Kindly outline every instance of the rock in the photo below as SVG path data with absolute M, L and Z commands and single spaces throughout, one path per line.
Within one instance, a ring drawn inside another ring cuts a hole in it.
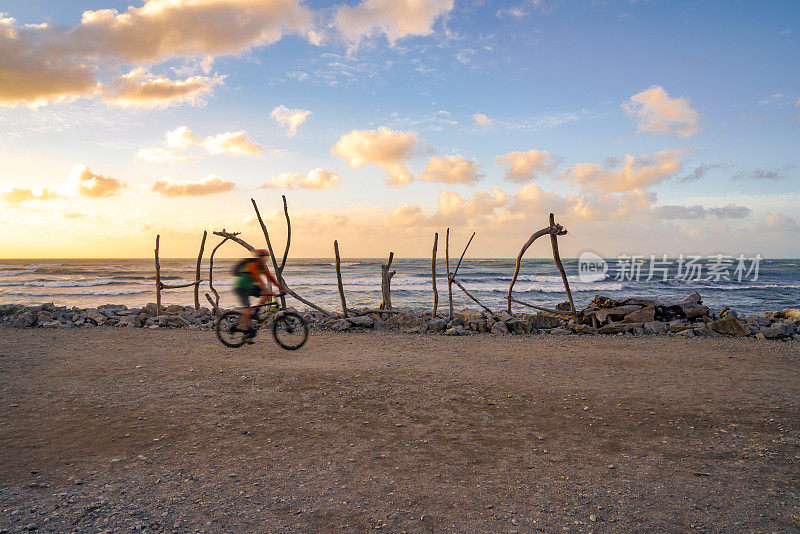
M 484 318 L 482 311 L 475 309 L 465 308 L 455 312 L 454 317 L 461 321 L 464 324 L 468 324 L 473 321 L 478 322 Z
M 24 527 L 24 530 L 30 531 L 34 531 L 38 530 L 38 525 L 34 523 L 30 523 Z
M 694 329 L 690 328 L 688 328 L 677 332 L 678 337 L 679 336 L 684 337 L 695 337 Z
M 669 331 L 669 325 L 663 322 L 657 321 L 651 321 L 644 323 L 643 327 L 646 332 L 652 334 L 656 334 Z
M 677 325 L 670 325 L 668 329 L 670 333 L 671 332 L 674 333 L 678 333 L 694 328 L 690 325 L 684 325 L 679 324 Z
M 451 327 L 453 328 L 449 328 L 445 331 L 445 335 L 452 336 L 456 336 L 460 335 L 459 329 L 456 327 Z
M 740 336 L 746 336 L 749 332 L 739 320 L 733 317 L 727 317 L 717 321 L 711 321 L 705 325 L 708 329 L 721 334 Z
M 505 323 L 501 321 L 495 323 L 491 328 L 491 333 L 501 335 L 505 335 L 509 333 L 509 330 Z
M 572 334 L 573 332 L 563 327 L 557 327 L 559 328 L 552 329 L 548 332 L 551 334 L 556 335 L 565 335 Z
M 168 326 L 175 328 L 181 328 L 189 325 L 188 321 L 182 317 L 178 315 L 172 315 L 167 317 L 167 322 Z M 127 322 L 130 324 L 132 324 L 133 317 L 130 321 Z
M 377 332 L 385 332 L 389 330 L 389 327 L 387 321 L 379 319 L 374 321 L 373 329 Z
M 624 316 L 623 321 L 631 323 L 646 323 L 651 322 L 655 320 L 655 307 L 649 306 L 632 312 Z
M 435 317 L 429 321 L 427 327 L 427 331 L 432 332 L 439 332 L 443 330 L 447 327 L 447 321 L 443 318 L 439 317 Z
M 333 319 L 324 323 L 325 327 L 331 330 L 338 331 L 344 331 L 350 328 L 351 324 L 347 319 Z
M 37 316 L 34 312 L 30 311 L 25 312 L 17 316 L 12 325 L 16 328 L 22 328 L 31 327 L 36 324 Z
M 613 320 L 620 319 L 633 312 L 641 309 L 641 307 L 637 305 L 626 305 L 624 306 L 619 306 L 612 308 L 607 308 L 596 311 L 595 316 L 600 324 L 604 323 L 609 319 Z
M 800 309 L 796 308 L 792 308 L 790 309 L 786 309 L 781 312 L 783 318 L 800 318 Z
M 149 317 L 155 316 L 156 314 L 157 308 L 155 303 L 149 303 L 141 309 L 139 313 L 142 314 L 146 315 Z
M 601 334 L 615 334 L 619 333 L 626 332 L 633 328 L 633 324 L 611 323 L 600 327 L 598 331 Z
M 558 311 L 567 311 L 571 312 L 572 309 L 570 304 L 569 301 L 565 301 L 556 305 L 555 309 Z
M 496 314 L 496 320 L 503 321 L 507 321 L 513 319 L 512 315 L 505 310 L 503 310 Z
M 174 305 L 170 305 L 165 308 L 165 312 L 169 314 L 175 314 L 180 313 L 184 311 L 184 307 L 183 306 L 172 304 Z
M 390 327 L 399 329 L 400 332 L 405 333 L 424 333 L 427 329 L 427 321 L 420 317 L 397 314 L 390 317 L 387 322 Z
M 56 321 L 47 321 L 40 323 L 40 327 L 45 328 L 59 328 L 61 327 L 61 323 L 59 321 L 55 320 Z
M 96 310 L 89 310 L 86 315 L 87 320 L 89 320 L 98 325 L 102 325 L 106 322 L 108 318 L 103 314 Z
M 762 332 L 767 339 L 778 339 L 786 337 L 790 337 L 795 334 L 795 327 L 790 324 L 782 322 L 778 322 L 767 328 L 760 331 Z
M 762 340 L 766 340 L 766 336 L 762 333 L 760 332 L 755 335 L 756 339 Z
M 612 308 L 616 306 L 615 301 L 609 298 L 600 295 L 596 295 L 588 307 L 593 308 Z
M 531 329 L 531 321 L 523 318 L 514 318 L 506 321 L 505 323 L 509 331 L 515 334 L 526 334 L 530 333 Z
M 14 315 L 25 310 L 25 306 L 14 304 L 7 304 L 5 305 L 0 305 L 0 316 Z
M 562 323 L 562 319 L 551 315 L 541 314 L 542 313 L 531 316 L 531 328 L 542 329 L 547 329 L 559 327 Z
M 586 334 L 594 334 L 596 333 L 594 327 L 589 325 L 581 324 L 579 324 L 575 326 L 574 325 L 573 329 L 575 333 Z
M 375 321 L 369 316 L 359 316 L 347 318 L 351 325 L 358 327 L 367 328 L 371 328 L 374 324 Z

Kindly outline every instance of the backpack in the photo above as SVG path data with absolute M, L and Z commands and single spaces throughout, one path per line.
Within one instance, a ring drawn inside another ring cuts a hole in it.
M 246 273 L 245 269 L 246 265 L 250 262 L 255 261 L 254 259 L 250 258 L 246 258 L 241 260 L 234 265 L 231 271 L 231 274 L 237 277 L 242 276 Z

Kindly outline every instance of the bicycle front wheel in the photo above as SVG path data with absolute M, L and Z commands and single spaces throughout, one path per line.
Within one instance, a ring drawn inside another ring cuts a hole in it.
M 239 327 L 241 313 L 238 311 L 228 311 L 221 316 L 217 322 L 215 328 L 217 336 L 224 345 L 234 348 L 242 346 L 245 341 L 245 333 Z
M 275 318 L 273 325 L 273 335 L 277 343 L 283 348 L 287 350 L 296 350 L 303 346 L 307 339 L 309 330 L 306 322 L 299 314 L 292 312 L 286 312 Z

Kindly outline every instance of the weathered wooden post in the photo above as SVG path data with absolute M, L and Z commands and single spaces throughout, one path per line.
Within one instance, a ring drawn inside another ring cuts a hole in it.
M 577 316 L 567 277 L 560 258 L 557 241 L 557 233 L 552 233 L 551 231 L 550 235 L 553 253 L 554 261 L 561 275 L 565 287 L 573 317 Z M 556 224 L 554 218 L 554 213 L 549 213 L 549 221 L 551 228 L 555 228 Z
M 391 310 L 392 308 L 390 291 L 391 291 L 390 287 L 391 279 L 396 273 L 396 271 L 390 271 L 391 266 L 393 259 L 393 252 L 390 252 L 387 263 L 381 265 L 381 270 L 382 274 L 381 279 L 381 283 L 382 301 L 380 307 L 381 310 Z
M 340 298 L 344 317 L 348 317 L 348 314 L 345 297 L 343 288 L 341 272 L 341 266 L 338 242 L 336 239 L 334 242 L 335 262 L 335 266 L 337 277 L 337 281 Z
M 154 250 L 155 258 L 155 268 L 156 272 L 155 276 L 156 292 L 156 315 L 160 315 L 161 307 L 161 285 L 160 274 L 159 251 L 159 247 L 160 235 L 156 235 L 155 252 Z
M 436 232 L 434 238 L 432 253 L 432 284 L 434 296 L 433 317 L 436 317 L 437 313 L 438 303 L 438 293 L 436 277 L 436 264 L 437 254 L 438 236 L 438 232 Z
M 453 314 L 452 286 L 452 280 L 449 265 L 449 240 L 450 230 L 448 226 L 446 234 L 446 260 L 447 282 L 448 291 L 449 307 L 449 311 L 448 320 L 452 320 Z

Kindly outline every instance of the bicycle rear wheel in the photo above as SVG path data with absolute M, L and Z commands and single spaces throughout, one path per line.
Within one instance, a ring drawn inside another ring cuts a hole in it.
M 245 342 L 245 333 L 239 327 L 241 312 L 237 311 L 228 311 L 221 316 L 217 322 L 215 328 L 217 336 L 224 345 L 234 348 L 242 346 Z
M 283 348 L 287 350 L 296 350 L 303 346 L 307 339 L 308 335 L 308 326 L 304 319 L 298 314 L 293 312 L 285 312 L 274 319 L 273 326 L 273 335 L 277 343 Z

